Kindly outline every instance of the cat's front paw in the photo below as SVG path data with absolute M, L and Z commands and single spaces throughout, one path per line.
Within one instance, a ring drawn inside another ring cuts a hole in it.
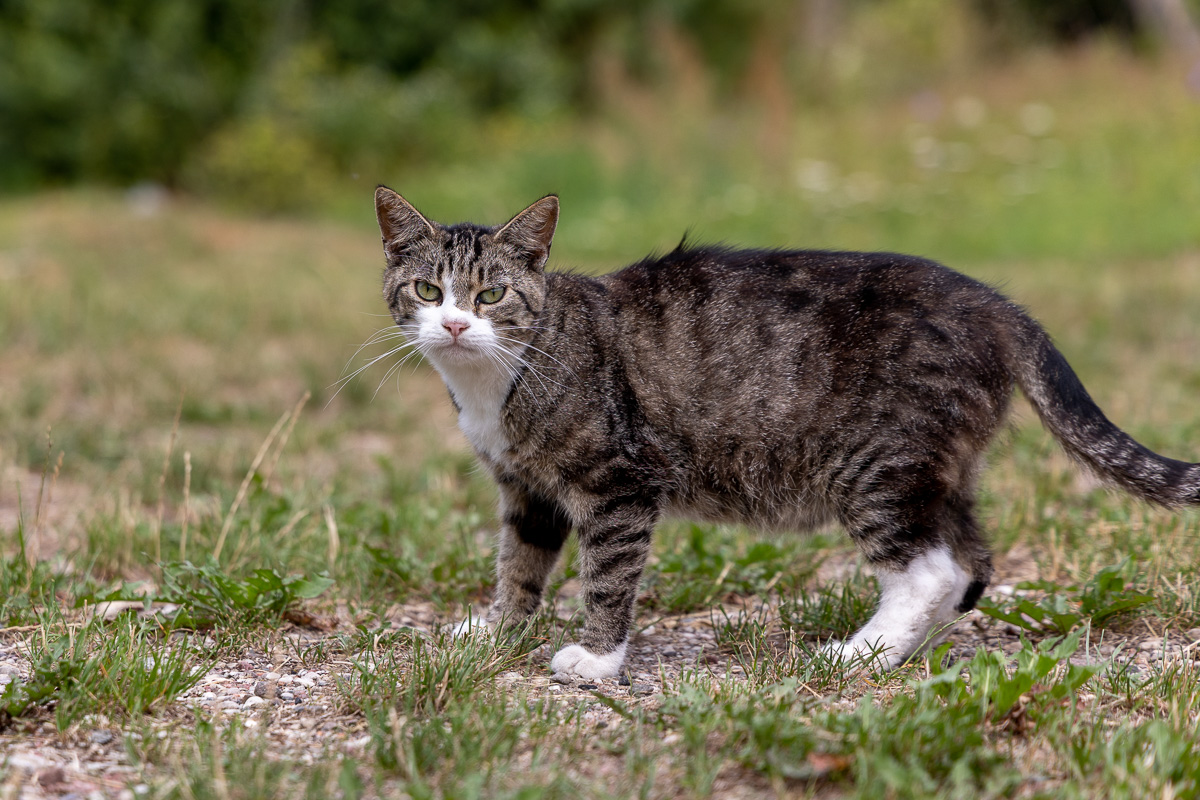
M 596 654 L 581 645 L 568 645 L 556 653 L 551 662 L 552 672 L 573 674 L 586 679 L 610 678 L 617 676 L 624 662 L 626 650 L 626 643 L 622 643 L 618 648 L 607 654 Z
M 486 618 L 482 616 L 478 616 L 472 613 L 468 613 L 468 616 L 453 627 L 452 636 L 455 638 L 471 635 L 482 634 L 488 634 L 490 631 L 490 626 Z

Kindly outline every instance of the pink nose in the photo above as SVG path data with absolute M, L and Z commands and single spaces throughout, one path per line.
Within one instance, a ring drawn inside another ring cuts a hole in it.
M 451 332 L 452 338 L 457 339 L 460 334 L 465 330 L 470 327 L 470 323 L 464 320 L 443 320 L 442 326 Z

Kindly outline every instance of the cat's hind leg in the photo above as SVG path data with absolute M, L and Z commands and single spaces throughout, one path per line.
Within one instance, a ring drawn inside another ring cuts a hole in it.
M 874 566 L 881 591 L 879 606 L 870 620 L 846 642 L 828 645 L 828 651 L 846 660 L 874 657 L 877 664 L 889 670 L 941 640 L 957 617 L 971 609 L 986 586 L 991 574 L 991 558 L 976 523 L 969 491 L 944 491 L 934 469 L 926 464 L 910 465 L 881 470 L 876 486 L 887 487 L 859 505 L 859 513 L 850 528 L 852 537 Z M 888 480 L 902 470 L 903 479 Z
M 885 669 L 894 668 L 919 651 L 935 643 L 957 616 L 956 610 L 971 581 L 971 576 L 957 561 L 947 546 L 937 546 L 913 558 L 901 569 L 887 567 L 876 569 L 881 591 L 879 606 L 867 624 L 845 642 L 828 645 L 828 651 L 846 660 L 875 657 L 877 663 Z

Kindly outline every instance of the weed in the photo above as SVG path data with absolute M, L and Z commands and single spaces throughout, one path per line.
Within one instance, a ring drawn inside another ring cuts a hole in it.
M 102 595 L 87 594 L 77 598 L 80 604 L 91 604 L 119 600 L 140 600 L 151 606 L 156 602 L 178 605 L 179 610 L 167 618 L 174 627 L 205 627 L 237 621 L 245 623 L 275 622 L 301 600 L 315 598 L 331 587 L 334 582 L 324 573 L 312 577 L 299 575 L 282 576 L 273 569 L 257 569 L 244 579 L 231 578 L 214 560 L 197 567 L 189 562 L 175 562 L 162 565 L 162 586 L 148 593 L 143 592 L 137 584 L 124 584 L 119 588 Z
M 780 614 L 786 626 L 807 637 L 820 639 L 845 638 L 861 627 L 870 617 L 874 610 L 878 595 L 877 585 L 874 577 L 858 570 L 845 581 L 827 586 L 813 592 L 802 592 L 780 604 Z
M 978 604 L 980 611 L 994 618 L 1017 626 L 1026 630 L 1065 634 L 1086 622 L 1097 628 L 1105 627 L 1118 617 L 1154 601 L 1153 596 L 1135 591 L 1127 586 L 1133 566 L 1128 559 L 1123 563 L 1103 568 L 1081 586 L 1063 586 L 1046 580 L 1021 582 L 1015 588 L 1022 592 L 1038 592 L 1043 594 L 1037 601 L 1024 596 L 1015 596 L 999 603 L 983 597 Z
M 726 529 L 690 525 L 680 546 L 660 555 L 648 578 L 648 585 L 654 606 L 667 613 L 682 612 L 710 606 L 714 600 L 730 594 L 764 594 L 787 577 L 786 586 L 801 580 L 814 569 L 814 565 L 805 570 L 795 569 L 796 544 L 781 545 L 770 541 L 756 541 L 740 554 L 730 553 L 732 543 L 745 538 L 734 536 Z
M 131 620 L 108 628 L 95 621 L 79 630 L 44 618 L 42 632 L 30 639 L 29 656 L 31 677 L 10 682 L 0 695 L 0 720 L 23 715 L 38 707 L 53 703 L 55 723 L 61 731 L 89 713 L 117 713 L 127 718 L 135 718 L 176 697 L 198 682 L 212 656 L 195 651 L 182 641 L 162 642 L 157 631 Z

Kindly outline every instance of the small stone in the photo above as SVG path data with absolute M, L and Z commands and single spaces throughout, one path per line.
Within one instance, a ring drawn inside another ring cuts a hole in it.
M 0 686 L 5 686 L 13 680 L 13 676 L 8 674 L 0 674 Z
M 260 696 L 249 696 L 243 704 L 243 707 L 248 708 L 264 704 L 267 702 Z
M 1145 652 L 1150 652 L 1159 648 L 1161 641 L 1159 640 L 1146 640 L 1139 644 L 1138 650 Z
M 583 684 L 579 684 L 578 688 L 582 690 L 595 690 L 598 688 L 596 684 L 585 683 Z
M 284 691 L 279 694 L 279 699 L 287 701 L 291 701 L 295 699 L 295 693 L 288 691 Z
M 271 693 L 271 688 L 268 683 L 259 680 L 255 685 L 253 691 L 254 695 L 261 698 L 269 697 Z
M 111 731 L 103 730 L 96 730 L 91 733 L 90 738 L 93 743 L 100 745 L 105 745 L 110 743 L 114 737 Z
M 253 663 L 248 660 L 241 660 L 237 662 L 238 668 L 244 670 L 248 670 L 253 667 Z
M 295 677 L 291 675 L 282 675 L 278 680 L 279 684 L 287 685 L 291 684 L 295 679 Z
M 1188 630 L 1185 635 L 1189 643 L 1200 641 L 1200 627 L 1196 627 Z M 0 668 L 1 672 L 3 668 Z
M 618 681 L 618 685 L 623 686 L 631 686 L 631 679 L 628 671 L 620 676 Z
M 650 685 L 641 683 L 636 683 L 631 685 L 630 690 L 630 694 L 636 696 L 647 696 L 654 693 L 654 687 Z
M 7 675 L 17 677 L 19 677 L 20 673 L 19 669 L 8 664 L 0 665 L 0 675 Z
M 36 774 L 36 781 L 39 786 L 44 787 L 54 785 L 61 783 L 65 780 L 65 774 L 62 768 L 57 766 L 53 766 L 39 770 Z
M 279 681 L 281 678 L 281 674 L 274 672 L 268 672 L 263 675 L 264 680 L 271 681 Z
M 551 675 L 551 680 L 559 684 L 569 685 L 574 682 L 572 676 L 567 673 L 559 672 Z

